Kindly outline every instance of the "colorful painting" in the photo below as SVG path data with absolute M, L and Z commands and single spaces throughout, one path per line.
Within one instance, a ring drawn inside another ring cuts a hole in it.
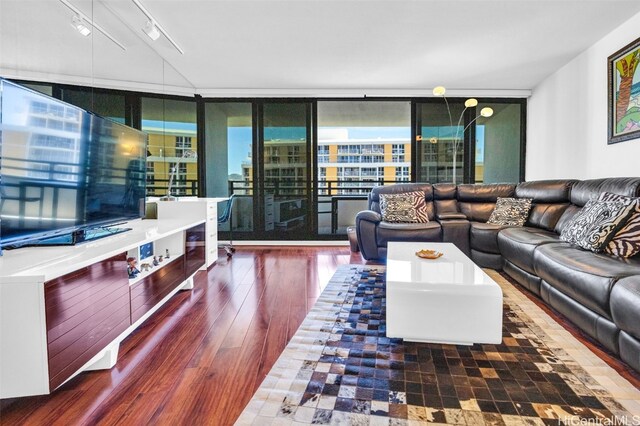
M 609 144 L 616 143 L 640 137 L 640 37 L 608 58 L 608 65 L 609 105 L 608 109 L 609 133 Z

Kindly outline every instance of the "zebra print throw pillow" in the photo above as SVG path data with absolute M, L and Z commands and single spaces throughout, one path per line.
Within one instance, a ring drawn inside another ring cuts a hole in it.
M 612 255 L 626 258 L 634 256 L 640 252 L 640 203 L 638 203 L 635 211 L 624 225 L 618 231 L 613 238 L 604 249 L 604 252 Z M 629 199 L 630 197 L 605 192 L 600 195 L 599 201 L 610 201 L 618 199 Z
M 429 222 L 428 211 L 424 193 L 419 191 L 411 192 L 391 194 L 380 194 L 380 207 L 383 221 L 401 223 L 425 223 Z
M 487 223 L 509 226 L 523 226 L 528 218 L 530 209 L 531 209 L 532 199 L 526 198 L 498 198 L 494 209 Z
M 585 205 L 571 220 L 563 229 L 560 238 L 565 241 L 591 251 L 598 252 L 602 251 L 620 228 L 624 225 L 630 216 L 634 213 L 637 203 L 629 200 L 619 200 L 607 201 L 589 200 Z

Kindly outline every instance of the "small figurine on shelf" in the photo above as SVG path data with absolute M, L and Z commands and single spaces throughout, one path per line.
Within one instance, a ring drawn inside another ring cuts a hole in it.
M 154 266 L 158 266 L 159 262 L 157 258 L 158 257 L 154 255 L 153 260 L 153 264 Z
M 145 272 L 150 270 L 151 266 L 149 263 L 143 263 L 140 265 L 140 269 Z
M 127 261 L 128 266 L 127 269 L 128 276 L 130 279 L 138 277 L 136 276 L 141 272 L 137 269 L 136 265 L 137 261 L 135 257 L 130 257 L 126 259 L 128 260 Z
M 170 250 L 166 249 L 165 254 L 165 259 L 169 259 L 170 255 L 169 256 L 169 251 Z

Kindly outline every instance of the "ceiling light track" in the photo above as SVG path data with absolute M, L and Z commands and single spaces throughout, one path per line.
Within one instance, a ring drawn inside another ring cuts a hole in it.
M 102 27 L 96 23 L 89 17 L 68 1 L 66 0 L 59 0 L 59 1 L 77 15 L 75 20 L 74 18 L 74 26 L 80 31 L 76 25 L 76 21 L 79 17 L 81 19 L 100 32 L 123 50 L 126 51 L 126 47 Z M 85 34 L 81 32 L 84 36 Z M 88 36 L 90 34 L 86 34 Z
M 151 14 L 142 4 L 139 0 L 132 0 L 135 5 L 141 10 L 143 14 L 147 17 L 148 21 L 146 25 L 143 30 L 152 40 L 156 40 L 159 36 L 159 33 L 162 33 L 173 46 L 182 54 L 184 54 L 183 50 L 167 32 L 157 21 Z

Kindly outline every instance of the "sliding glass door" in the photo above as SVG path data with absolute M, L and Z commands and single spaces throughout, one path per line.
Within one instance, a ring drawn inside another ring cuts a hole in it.
M 464 183 L 466 174 L 465 169 L 465 154 L 467 150 L 464 131 L 465 123 L 464 105 L 460 102 L 450 100 L 448 105 L 441 101 L 437 103 L 418 103 L 416 107 L 417 145 L 418 181 L 432 183 L 449 182 Z
M 204 102 L 205 170 L 206 195 L 215 197 L 235 194 L 236 198 L 232 220 L 233 238 L 247 240 L 300 240 L 340 238 L 355 221 L 355 214 L 367 207 L 367 195 L 374 186 L 413 181 L 434 183 L 517 182 L 522 178 L 525 100 L 479 100 L 479 104 L 465 109 L 465 99 L 448 99 L 449 109 L 443 99 L 312 100 L 294 99 L 208 100 Z M 479 112 L 486 106 L 493 108 L 493 116 L 483 118 Z M 223 224 L 221 238 L 228 238 L 228 226 Z
M 260 135 L 259 145 L 261 154 L 257 172 L 261 178 L 258 188 L 260 222 L 266 238 L 273 239 L 303 239 L 308 237 L 312 220 L 311 205 L 311 102 L 263 102 L 259 109 Z
M 373 186 L 410 181 L 411 171 L 411 101 L 379 100 L 325 100 L 318 102 L 317 182 L 318 186 L 317 215 L 317 232 L 321 235 L 345 234 L 348 227 L 354 225 L 356 212 L 367 209 L 367 196 Z

